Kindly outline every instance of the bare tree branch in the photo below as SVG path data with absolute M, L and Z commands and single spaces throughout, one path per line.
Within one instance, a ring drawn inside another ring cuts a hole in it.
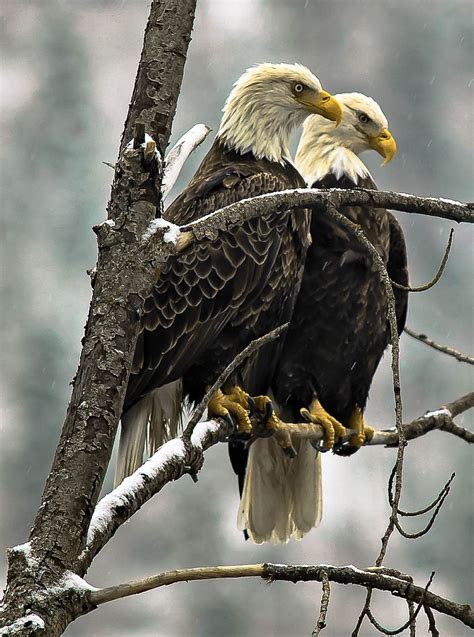
M 432 637 L 440 637 L 440 635 L 437 629 L 436 624 L 435 617 L 430 607 L 426 605 L 424 605 L 424 610 L 427 617 L 429 626 L 428 627 Z
M 407 599 L 409 606 L 409 618 L 403 625 L 396 629 L 388 629 L 380 624 L 375 618 L 369 607 L 366 614 L 371 624 L 382 634 L 391 636 L 400 634 L 405 630 L 410 627 L 410 629 L 414 627 L 416 618 L 424 604 L 424 595 L 418 603 L 416 610 L 412 614 L 411 610 L 411 606 L 413 603 L 413 599 Z M 434 572 L 432 572 L 428 582 L 424 589 L 424 593 L 426 593 L 434 578 Z
M 460 362 L 464 362 L 469 364 L 474 365 L 474 357 L 465 354 L 455 349 L 448 346 L 441 345 L 431 339 L 426 335 L 422 333 L 418 333 L 408 327 L 405 327 L 404 332 L 413 338 L 431 347 L 436 350 L 446 354 L 455 358 Z
M 264 563 L 251 565 L 203 567 L 168 571 L 157 575 L 119 585 L 87 592 L 87 599 L 93 607 L 115 600 L 179 582 L 229 578 L 252 577 L 260 577 L 269 582 L 280 580 L 296 583 L 302 581 L 330 581 L 342 584 L 354 584 L 390 592 L 395 596 L 425 605 L 441 613 L 454 617 L 467 626 L 474 627 L 474 612 L 468 604 L 457 604 L 432 593 L 421 587 L 414 585 L 411 581 L 371 570 L 361 570 L 353 566 L 334 567 L 330 565 L 294 566 Z
M 330 597 L 330 586 L 328 578 L 327 573 L 322 573 L 322 593 L 320 605 L 320 612 L 315 628 L 312 632 L 311 637 L 318 637 L 320 633 L 326 626 L 326 617 L 328 609 Z
M 84 574 L 95 556 L 113 536 L 120 526 L 134 515 L 143 505 L 169 482 L 175 480 L 184 474 L 199 471 L 202 465 L 202 452 L 217 443 L 225 441 L 234 430 L 225 420 L 200 422 L 196 425 L 188 443 L 180 439 L 172 440 L 161 447 L 147 462 L 115 489 L 105 496 L 98 504 L 91 519 L 86 547 L 78 561 L 78 573 Z M 310 423 L 281 423 L 294 438 L 305 438 L 317 441 L 323 438 L 323 429 L 318 425 Z M 428 415 L 428 423 L 433 418 L 440 421 L 439 426 L 420 426 L 419 422 L 423 417 L 403 426 L 409 440 L 432 431 L 445 422 L 443 412 L 439 410 Z M 384 432 L 375 432 L 374 437 L 366 446 L 387 445 L 392 446 L 398 444 L 398 433 L 394 430 Z M 458 415 L 474 406 L 474 393 L 449 403 L 453 414 Z M 415 425 L 416 434 L 411 428 Z
M 167 154 L 165 160 L 164 171 L 161 188 L 163 201 L 166 199 L 176 182 L 183 166 L 189 156 L 206 138 L 211 130 L 209 127 L 203 124 L 197 124 L 184 134 Z
M 421 292 L 426 291 L 433 287 L 440 279 L 444 272 L 449 256 L 452 245 L 452 242 L 454 231 L 453 227 L 450 231 L 450 233 L 448 241 L 444 255 L 437 272 L 435 276 L 431 281 L 426 284 L 419 286 L 415 287 L 405 286 L 396 282 L 392 280 L 392 285 L 397 288 L 403 290 L 410 292 Z
M 338 211 L 350 205 L 364 205 L 390 208 L 405 212 L 451 219 L 459 222 L 474 223 L 474 212 L 465 203 L 399 193 L 358 189 L 349 190 L 333 189 L 326 190 L 312 189 L 296 189 L 262 195 L 249 199 L 242 200 L 184 226 L 180 227 L 182 232 L 191 231 L 196 240 L 213 239 L 219 231 L 224 231 L 262 214 L 278 214 L 292 208 L 314 208 L 325 211 L 329 201 Z
M 474 391 L 460 398 L 435 411 L 429 412 L 404 426 L 404 432 L 406 440 L 414 439 L 436 429 L 442 430 L 461 438 L 470 443 L 474 443 L 474 433 L 456 425 L 453 420 L 453 418 L 474 406 Z M 385 444 L 387 446 L 398 446 L 398 432 L 394 429 L 382 431 L 376 431 L 369 445 Z

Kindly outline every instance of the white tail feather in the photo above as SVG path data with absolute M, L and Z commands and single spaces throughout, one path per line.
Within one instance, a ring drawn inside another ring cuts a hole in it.
M 135 471 L 143 462 L 143 457 L 145 450 L 145 442 L 147 442 L 147 455 L 151 455 L 166 441 L 176 437 L 181 420 L 182 382 L 178 380 L 150 392 L 129 409 L 121 418 L 121 430 L 115 478 L 115 485 L 121 484 L 122 480 Z
M 309 531 L 320 523 L 322 511 L 321 476 L 321 463 L 320 456 L 306 439 L 293 442 L 298 455 L 293 459 L 289 458 L 273 438 L 262 438 L 255 441 L 250 449 L 238 519 L 238 527 L 242 530 L 246 529 L 251 539 L 258 544 L 267 541 L 274 543 L 283 543 L 292 539 L 300 539 Z

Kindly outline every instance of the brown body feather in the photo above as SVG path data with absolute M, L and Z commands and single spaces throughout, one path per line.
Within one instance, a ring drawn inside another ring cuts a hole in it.
M 311 222 L 312 243 L 308 251 L 302 282 L 286 338 L 278 354 L 279 358 L 270 388 L 259 386 L 259 392 L 272 392 L 280 416 L 292 422 L 300 421 L 300 408 L 309 406 L 314 398 L 318 398 L 326 409 L 345 425 L 356 405 L 364 409 L 374 373 L 388 343 L 387 303 L 382 285 L 369 256 L 353 237 L 330 218 L 314 213 Z M 231 444 L 230 453 L 234 469 L 238 475 L 241 498 L 239 525 L 257 543 L 265 541 L 280 542 L 301 538 L 321 521 L 322 512 L 321 460 L 308 441 L 300 441 L 297 459 L 288 460 L 273 439 L 260 439 L 249 451 Z M 393 280 L 405 285 L 408 281 L 405 245 L 401 228 L 391 213 L 381 209 L 351 207 L 344 210 L 348 218 L 360 225 L 383 259 Z M 407 306 L 407 292 L 395 289 L 398 330 L 403 331 Z M 260 372 L 271 359 L 262 350 L 247 370 L 247 376 L 256 379 L 260 378 Z M 351 179 L 328 176 L 312 187 L 355 187 Z M 360 187 L 376 188 L 370 176 L 359 182 Z
M 167 263 L 145 305 L 141 332 L 137 345 L 133 372 L 130 377 L 124 408 L 124 413 L 138 400 L 154 389 L 182 377 L 185 391 L 194 401 L 200 399 L 207 384 L 211 383 L 236 354 L 252 340 L 290 318 L 308 244 L 309 216 L 305 210 L 295 214 L 266 215 L 256 218 L 219 235 L 215 240 L 190 246 L 183 254 Z M 241 199 L 288 188 L 300 187 L 305 184 L 296 169 L 286 161 L 284 165 L 262 159 L 257 161 L 251 153 L 243 155 L 225 148 L 216 140 L 187 188 L 165 212 L 166 219 L 177 224 L 185 224 Z M 269 383 L 273 369 L 268 369 L 264 382 Z
M 289 409 L 294 417 L 298 417 L 300 407 L 308 406 L 315 397 L 319 398 L 325 409 L 345 425 L 356 405 L 364 410 L 373 377 L 382 355 L 390 340 L 390 333 L 387 317 L 387 302 L 383 287 L 370 257 L 356 239 L 329 217 L 314 214 L 311 223 L 312 244 L 308 252 L 303 281 L 282 355 L 281 362 L 272 384 L 274 393 L 279 403 Z M 393 280 L 404 285 L 408 285 L 408 275 L 405 244 L 402 230 L 393 215 L 384 209 L 349 207 L 342 212 L 352 221 L 359 225 L 380 254 Z M 404 327 L 407 309 L 407 292 L 395 289 L 398 327 L 400 334 Z M 353 182 L 343 176 L 338 180 L 333 174 L 312 185 L 318 188 L 354 188 Z M 374 181 L 368 176 L 359 181 L 358 187 L 376 189 Z

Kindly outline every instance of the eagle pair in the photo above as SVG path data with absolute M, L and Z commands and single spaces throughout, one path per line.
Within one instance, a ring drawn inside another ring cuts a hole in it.
M 290 422 L 299 422 L 302 414 L 325 429 L 323 448 L 331 448 L 346 435 L 345 426 L 358 431 L 349 441 L 350 451 L 360 447 L 369 433 L 362 416 L 373 375 L 389 340 L 386 297 L 369 255 L 349 233 L 327 216 L 300 208 L 279 213 L 263 214 L 221 233 L 213 240 L 193 245 L 166 264 L 145 303 L 141 328 L 123 409 L 116 481 L 120 481 L 142 463 L 144 451 L 152 454 L 165 439 L 176 435 L 183 399 L 198 402 L 219 374 L 248 343 L 286 322 L 291 322 L 286 336 L 265 346 L 227 381 L 209 404 L 209 416 L 233 416 L 241 433 L 251 434 L 249 408 L 256 405 L 265 412 L 270 395 L 280 417 Z M 308 69 L 298 64 L 261 64 L 246 71 L 236 82 L 226 102 L 217 138 L 185 190 L 166 211 L 165 218 L 175 224 L 184 225 L 237 201 L 270 192 L 309 186 L 321 188 L 376 187 L 369 172 L 358 156 L 363 150 L 376 149 L 388 163 L 397 150 L 380 107 L 370 98 L 355 93 L 331 96 Z M 238 525 L 254 542 L 283 542 L 303 536 L 321 520 L 320 455 L 307 440 L 295 442 L 296 459 L 285 455 L 273 436 L 253 438 L 249 448 L 238 439 L 230 443 L 231 462 L 239 478 L 241 497 Z M 352 206 L 341 211 L 361 227 L 382 258 L 393 281 L 407 285 L 406 251 L 402 232 L 394 217 L 386 210 Z M 305 123 L 294 166 L 290 159 L 289 142 L 294 128 Z M 407 304 L 406 292 L 395 289 L 399 330 L 403 329 Z M 266 423 L 270 434 L 277 419 L 271 414 Z

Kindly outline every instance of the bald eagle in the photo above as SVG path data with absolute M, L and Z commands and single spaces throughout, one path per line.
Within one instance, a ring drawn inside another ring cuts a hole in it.
M 253 339 L 289 320 L 302 274 L 302 268 L 309 241 L 309 214 L 306 210 L 294 215 L 289 211 L 285 214 L 260 216 L 220 234 L 215 240 L 191 246 L 182 254 L 166 264 L 145 303 L 141 327 L 121 418 L 121 434 L 116 475 L 116 484 L 142 464 L 146 439 L 150 455 L 168 437 L 174 435 L 182 398 L 198 401 L 228 363 Z M 288 145 L 292 131 L 312 112 L 337 123 L 341 115 L 341 108 L 336 100 L 322 89 L 320 82 L 307 68 L 297 64 L 261 64 L 246 71 L 235 84 L 223 108 L 223 116 L 216 139 L 188 186 L 166 211 L 165 219 L 177 224 L 185 224 L 242 199 L 270 192 L 304 185 L 303 179 L 289 161 Z M 242 431 L 250 430 L 246 395 L 237 384 L 235 375 L 209 405 L 210 416 L 234 414 Z M 266 371 L 268 385 L 274 368 L 270 366 Z
M 314 212 L 311 221 L 312 243 L 308 251 L 302 283 L 296 302 L 290 326 L 271 385 L 271 391 L 283 419 L 292 422 L 301 421 L 300 410 L 313 421 L 328 427 L 324 446 L 329 449 L 348 427 L 358 432 L 343 449 L 348 453 L 360 447 L 369 431 L 364 425 L 363 414 L 373 376 L 390 339 L 385 292 L 370 257 L 356 239 L 329 217 Z M 257 544 L 263 541 L 284 542 L 291 538 L 300 538 L 321 521 L 322 509 L 320 456 L 307 441 L 300 441 L 294 461 L 286 457 L 273 439 L 259 439 L 250 448 L 247 470 L 245 452 L 241 452 L 239 468 L 241 483 L 245 478 L 238 523 Z M 397 150 L 384 113 L 373 99 L 357 93 L 335 95 L 343 107 L 343 118 L 336 130 L 315 114 L 306 120 L 294 163 L 312 188 L 376 188 L 371 175 L 359 156 L 364 150 L 374 149 L 384 157 L 384 164 L 389 163 Z M 365 207 L 348 207 L 340 211 L 360 226 L 381 255 L 392 280 L 408 286 L 407 258 L 403 232 L 393 215 L 384 209 Z M 407 292 L 394 288 L 399 333 L 403 331 L 407 309 Z

